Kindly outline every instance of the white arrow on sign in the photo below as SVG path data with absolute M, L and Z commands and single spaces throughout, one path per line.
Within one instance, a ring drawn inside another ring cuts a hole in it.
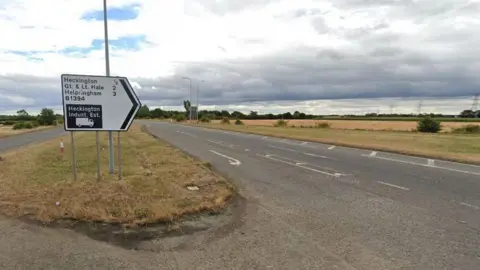
M 119 77 L 80 75 L 62 74 L 61 76 L 65 131 L 127 131 L 141 106 L 140 102 L 128 80 L 126 77 Z

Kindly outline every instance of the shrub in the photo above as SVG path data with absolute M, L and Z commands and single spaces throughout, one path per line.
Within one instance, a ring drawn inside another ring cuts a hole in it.
M 274 127 L 286 127 L 288 124 L 285 120 L 281 119 L 280 120 L 276 120 L 278 121 L 274 124 Z
M 223 117 L 221 121 L 221 124 L 230 124 L 230 120 L 226 117 Z
M 24 124 L 24 128 L 27 129 L 32 129 L 33 127 L 32 123 L 28 122 L 25 122 Z
M 11 126 L 16 124 L 17 122 L 18 121 L 7 120 L 3 122 L 3 125 L 7 126 Z
M 25 127 L 25 123 L 23 122 L 18 122 L 14 124 L 12 128 L 15 130 L 24 129 Z
M 203 116 L 200 118 L 200 122 L 205 123 L 210 123 L 210 121 L 211 121 L 209 117 L 205 116 Z
M 329 128 L 331 127 L 330 123 L 326 122 L 322 122 L 320 123 L 315 123 L 315 128 Z
M 178 122 L 184 121 L 185 120 L 185 116 L 182 114 L 177 114 L 175 117 L 175 121 Z
M 233 124 L 238 125 L 244 125 L 243 121 L 239 120 L 241 119 L 236 119 L 235 123 Z
M 453 129 L 453 132 L 456 133 L 480 133 L 480 125 L 476 125 L 470 124 L 469 125 L 461 126 L 463 127 Z
M 39 125 L 40 124 L 36 121 L 31 121 L 33 122 L 30 122 L 33 128 L 37 128 Z
M 437 120 L 430 117 L 425 117 L 417 122 L 417 129 L 419 132 L 430 133 L 437 133 L 441 130 L 442 126 L 441 127 L 441 122 Z

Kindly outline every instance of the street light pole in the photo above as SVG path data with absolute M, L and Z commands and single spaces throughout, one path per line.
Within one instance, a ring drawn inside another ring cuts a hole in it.
M 105 50 L 105 56 L 106 72 L 106 76 L 110 76 L 110 72 L 109 51 L 108 26 L 107 9 L 107 4 L 106 0 L 103 0 L 104 24 L 104 28 Z M 114 173 L 114 159 L 113 138 L 112 131 L 108 131 L 109 145 L 109 171 L 112 176 Z M 98 130 L 96 134 L 97 138 L 97 149 L 99 148 L 98 143 Z M 99 158 L 99 153 L 97 153 L 97 158 Z M 100 161 L 97 162 L 100 163 Z
M 187 77 L 182 77 L 182 79 L 186 79 L 189 80 L 190 84 L 190 98 L 189 103 L 190 101 L 189 114 L 189 119 L 191 122 L 192 118 L 191 120 L 192 116 L 191 108 L 192 96 L 192 82 L 191 78 Z
M 202 80 L 198 82 L 197 85 L 197 99 L 196 114 L 196 119 L 198 122 L 199 118 L 198 120 L 199 110 L 199 99 L 200 91 L 199 93 L 200 89 L 200 82 L 204 82 L 204 80 Z

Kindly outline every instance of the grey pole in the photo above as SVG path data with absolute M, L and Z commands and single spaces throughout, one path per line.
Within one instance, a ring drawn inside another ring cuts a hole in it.
M 117 156 L 118 164 L 118 175 L 120 181 L 122 179 L 122 175 L 121 160 L 121 150 L 120 137 L 121 133 L 119 131 L 118 133 L 118 143 L 117 141 L 118 147 L 117 153 L 118 157 Z
M 197 87 L 197 102 L 196 115 L 196 119 L 198 122 L 199 118 L 198 120 L 199 110 L 199 99 L 200 91 L 199 93 L 200 89 L 200 82 L 204 82 L 204 80 L 200 80 L 202 81 L 198 82 Z
M 77 179 L 77 172 L 76 159 L 75 150 L 74 137 L 74 133 L 72 132 L 70 132 L 71 138 L 71 142 L 72 160 L 73 173 L 74 181 L 78 180 Z
M 99 137 L 99 133 L 100 132 L 96 131 L 96 142 L 97 160 L 97 181 L 99 181 L 101 180 L 101 176 L 100 159 L 100 152 Z
M 105 50 L 105 56 L 106 72 L 106 76 L 110 76 L 109 52 L 108 31 L 107 5 L 106 0 L 103 0 L 104 22 L 104 28 Z M 109 170 L 110 174 L 114 174 L 114 153 L 113 140 L 113 136 L 112 131 L 108 131 L 109 147 Z

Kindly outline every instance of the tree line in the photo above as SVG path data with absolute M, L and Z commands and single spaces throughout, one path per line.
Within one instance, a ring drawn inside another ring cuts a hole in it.
M 36 115 L 30 114 L 24 109 L 18 110 L 15 115 L 0 115 L 0 124 L 7 125 L 14 125 L 19 122 L 34 122 L 40 125 L 53 125 L 57 124 L 57 121 L 63 119 L 63 115 L 55 114 L 53 109 L 47 108 L 43 108 L 40 113 Z
M 260 120 L 283 119 L 287 120 L 292 119 L 320 119 L 328 117 L 376 117 L 391 117 L 406 118 L 410 117 L 415 118 L 421 117 L 448 118 L 456 117 L 463 118 L 476 118 L 480 117 L 480 111 L 465 110 L 457 115 L 453 115 L 429 113 L 417 114 L 412 113 L 408 114 L 403 114 L 395 113 L 389 114 L 367 113 L 363 115 L 357 115 L 350 114 L 342 115 L 335 114 L 325 115 L 320 115 L 308 114 L 298 111 L 275 114 L 270 113 L 266 114 L 261 114 L 255 111 L 251 111 L 247 114 L 237 111 L 230 112 L 226 110 L 200 110 L 198 113 L 198 119 L 207 118 L 212 120 L 216 120 L 224 118 L 228 118 L 254 120 Z M 180 115 L 186 119 L 188 119 L 190 114 L 190 110 L 195 111 L 195 107 L 191 106 L 191 102 L 187 100 L 183 102 L 185 111 L 163 110 L 159 108 L 151 109 L 146 105 L 142 105 L 137 114 L 136 118 L 176 118 Z

